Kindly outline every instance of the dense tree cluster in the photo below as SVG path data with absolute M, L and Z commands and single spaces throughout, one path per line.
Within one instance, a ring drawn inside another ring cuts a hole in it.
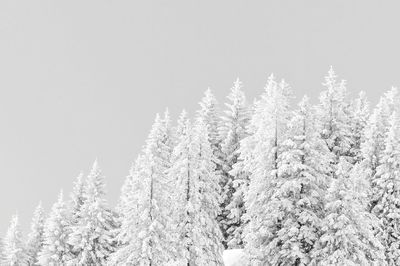
M 295 106 L 291 87 L 271 74 L 261 96 L 252 104 L 248 104 L 240 80 L 234 82 L 224 108 L 220 106 L 209 88 L 200 103 L 200 108 L 192 120 L 183 110 L 175 126 L 171 124 L 169 112 L 157 116 L 142 151 L 132 166 L 122 188 L 118 204 L 114 210 L 109 207 L 105 199 L 105 179 L 96 160 L 87 177 L 79 174 L 69 199 L 65 199 L 62 192 L 47 216 L 40 204 L 35 211 L 30 232 L 25 242 L 19 227 L 18 216 L 13 217 L 1 246 L 1 265 L 130 265 L 149 266 L 180 265 L 184 266 L 223 265 L 222 254 L 224 249 L 244 249 L 249 265 L 400 265 L 400 94 L 395 87 L 383 95 L 376 107 L 372 111 L 364 92 L 354 98 L 350 97 L 344 80 L 339 80 L 332 67 L 325 78 L 319 100 L 315 105 L 306 95 Z

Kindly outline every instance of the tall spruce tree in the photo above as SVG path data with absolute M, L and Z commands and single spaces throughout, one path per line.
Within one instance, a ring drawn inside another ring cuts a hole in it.
M 307 97 L 304 97 L 288 124 L 289 137 L 282 144 L 282 151 L 279 155 L 276 183 L 276 187 L 270 200 L 264 207 L 267 213 L 263 222 L 264 229 L 267 233 L 264 252 L 269 265 L 309 265 L 311 260 L 311 252 L 319 237 L 321 220 L 323 216 L 324 204 L 324 192 L 329 184 L 329 169 L 330 154 L 323 140 L 319 138 L 315 118 Z
M 223 165 L 223 160 L 224 156 L 221 150 L 221 138 L 220 134 L 221 128 L 221 117 L 219 105 L 217 100 L 212 92 L 210 88 L 205 91 L 204 96 L 200 102 L 200 110 L 198 110 L 196 119 L 201 121 L 206 125 L 208 132 L 208 140 L 211 144 L 211 145 L 216 166 L 216 173 L 215 178 L 218 180 L 221 191 L 222 191 L 226 180 L 223 175 L 222 171 Z M 222 209 L 220 206 L 218 219 L 221 228 L 224 228 L 224 216 L 222 213 Z M 222 198 L 220 204 L 223 205 Z
M 2 251 L 3 256 L 2 257 L 1 265 L 10 266 L 23 266 L 28 265 L 28 256 L 22 237 L 18 216 L 14 215 L 12 218 L 5 237 L 3 240 Z
M 77 177 L 73 185 L 73 189 L 70 198 L 70 204 L 71 224 L 73 225 L 77 223 L 81 209 L 84 203 L 85 197 L 85 182 L 83 173 L 81 172 Z
M 352 157 L 351 163 L 358 164 L 363 160 L 362 147 L 366 140 L 365 133 L 366 128 L 368 123 L 369 116 L 370 116 L 369 102 L 367 99 L 366 94 L 363 90 L 356 99 L 352 102 L 351 107 L 351 127 L 350 125 L 351 131 L 351 149 L 350 153 Z
M 370 204 L 369 208 L 372 210 L 379 200 L 380 188 L 376 186 L 377 182 L 375 179 L 378 166 L 381 164 L 385 148 L 385 138 L 389 128 L 389 119 L 395 108 L 400 103 L 399 98 L 399 93 L 396 88 L 392 88 L 381 97 L 379 102 L 373 111 L 369 119 L 365 129 L 365 140 L 362 145 L 361 148 L 363 158 L 362 165 L 366 174 L 366 176 L 369 180 L 371 185 Z
M 285 139 L 287 123 L 289 118 L 289 104 L 291 96 L 291 91 L 289 87 L 283 80 L 278 84 L 272 74 L 268 80 L 264 93 L 256 104 L 255 111 L 249 126 L 250 135 L 244 139 L 240 148 L 242 163 L 245 167 L 240 170 L 248 172 L 250 181 L 248 191 L 245 197 L 245 204 L 247 211 L 245 217 L 248 221 L 245 230 L 245 248 L 250 258 L 251 263 L 255 265 L 268 263 L 269 255 L 268 244 L 271 239 L 271 235 L 268 231 L 268 219 L 272 218 L 268 212 L 266 207 L 270 200 L 276 186 L 278 171 L 278 158 L 281 152 L 281 144 Z
M 216 166 L 214 161 L 211 143 L 209 142 L 207 126 L 202 119 L 198 119 L 193 129 L 188 120 L 181 121 L 182 134 L 180 140 L 173 153 L 173 163 L 168 172 L 170 179 L 176 179 L 177 183 L 177 193 L 176 197 L 177 207 L 177 230 L 179 234 L 180 249 L 182 256 L 179 261 L 179 265 L 223 265 L 222 256 L 222 236 L 217 221 L 219 202 L 219 185 L 215 175 L 215 170 Z
M 68 238 L 68 227 L 69 225 L 68 220 L 69 216 L 67 206 L 64 201 L 62 192 L 60 192 L 57 202 L 53 205 L 50 213 L 48 218 L 46 219 L 44 231 L 44 241 L 42 250 L 39 253 L 38 259 L 39 265 L 69 265 L 71 259 L 70 254 L 70 247 L 67 242 Z
M 75 265 L 105 265 L 109 256 L 114 250 L 113 241 L 114 239 L 112 233 L 116 225 L 114 214 L 109 208 L 104 198 L 106 193 L 105 190 L 104 176 L 103 176 L 96 160 L 94 163 L 86 181 L 83 205 L 81 207 L 79 211 L 77 223 L 71 227 L 72 229 L 68 242 L 72 247 L 75 256 L 71 262 Z
M 221 122 L 220 117 L 220 113 L 217 100 L 216 99 L 210 88 L 208 88 L 205 92 L 204 96 L 199 104 L 200 104 L 200 109 L 197 113 L 198 119 L 200 119 L 206 124 L 209 136 L 208 139 L 212 146 L 213 153 L 217 160 L 221 155 L 220 147 L 221 141 L 219 134 L 220 134 L 220 126 Z
M 177 253 L 176 242 L 174 238 L 174 233 L 172 229 L 172 204 L 171 199 L 173 192 L 172 182 L 167 178 L 166 171 L 170 166 L 171 155 L 172 151 L 169 125 L 166 120 L 157 115 L 143 151 L 126 182 L 126 194 L 123 199 L 121 206 L 122 210 L 125 214 L 122 216 L 121 227 L 117 237 L 122 245 L 111 258 L 111 264 L 116 265 L 136 265 L 147 266 L 164 265 L 176 259 Z
M 144 185 L 141 178 L 140 173 L 141 168 L 144 163 L 142 156 L 139 156 L 131 168 L 122 188 L 118 208 L 120 222 L 120 226 L 117 231 L 116 238 L 117 249 L 110 257 L 108 263 L 110 265 L 149 265 L 144 262 L 140 262 L 140 256 L 138 256 L 143 244 L 140 240 L 141 225 L 140 222 L 143 214 L 142 201 L 141 197 L 144 193 L 138 193 L 144 190 Z
M 394 111 L 389 121 L 389 129 L 386 134 L 385 143 L 385 149 L 382 155 L 381 163 L 378 167 L 373 180 L 373 184 L 375 188 L 375 195 L 377 200 L 371 212 L 378 217 L 382 223 L 383 229 L 381 237 L 385 247 L 386 259 L 390 265 L 400 265 L 400 199 L 400 120 L 397 112 Z
M 238 78 L 234 83 L 228 98 L 229 101 L 226 105 L 226 109 L 222 118 L 220 134 L 222 140 L 221 145 L 221 149 L 223 157 L 222 166 L 222 178 L 221 182 L 222 188 L 222 194 L 221 213 L 219 217 L 219 221 L 224 238 L 224 246 L 231 248 L 243 248 L 243 239 L 242 235 L 244 222 L 243 224 L 242 216 L 245 211 L 244 204 L 244 187 L 247 182 L 243 179 L 247 177 L 240 172 L 232 173 L 233 166 L 237 163 L 239 156 L 240 141 L 246 136 L 246 128 L 250 119 L 250 113 L 246 103 L 245 95 L 242 89 L 242 83 Z
M 330 151 L 334 155 L 332 163 L 333 167 L 333 172 L 331 173 L 334 178 L 335 175 L 335 165 L 338 164 L 340 157 L 345 157 L 352 163 L 351 153 L 351 149 L 353 145 L 351 135 L 351 119 L 350 106 L 347 97 L 347 92 L 344 80 L 337 82 L 337 76 L 331 66 L 323 84 L 326 89 L 320 93 L 320 102 L 317 109 L 318 119 L 320 123 L 321 136 Z
M 40 202 L 34 212 L 32 221 L 31 226 L 31 231 L 28 237 L 27 243 L 28 265 L 38 265 L 38 255 L 43 246 L 44 242 L 44 232 L 45 220 L 44 211 L 41 204 Z

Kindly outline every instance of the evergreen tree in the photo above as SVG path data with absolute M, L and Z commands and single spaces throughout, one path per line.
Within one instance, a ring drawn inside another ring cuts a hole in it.
M 236 248 L 243 248 L 243 237 L 242 239 L 243 223 L 242 216 L 245 211 L 244 206 L 244 193 L 243 188 L 245 181 L 242 173 L 231 173 L 233 166 L 237 163 L 239 155 L 240 142 L 246 135 L 246 127 L 250 119 L 250 114 L 246 102 L 245 94 L 242 90 L 242 84 L 238 78 L 234 84 L 228 97 L 229 101 L 226 105 L 227 109 L 222 117 L 221 130 L 220 134 L 222 139 L 221 150 L 223 155 L 222 170 L 222 196 L 221 213 L 219 217 L 219 221 L 224 238 L 224 242 L 225 247 Z
M 104 265 L 110 255 L 114 250 L 113 243 L 113 237 L 112 232 L 116 225 L 114 214 L 108 207 L 104 198 L 105 196 L 105 191 L 104 176 L 103 176 L 96 160 L 94 163 L 91 171 L 87 178 L 83 204 L 80 209 L 78 216 L 79 218 L 76 224 L 71 227 L 72 231 L 68 243 L 73 246 L 73 250 L 76 255 L 72 261 L 73 265 Z
M 351 163 L 355 164 L 360 163 L 363 159 L 362 151 L 362 147 L 365 142 L 365 130 L 367 126 L 369 117 L 370 116 L 369 103 L 366 96 L 365 92 L 361 91 L 359 95 L 353 102 L 351 106 L 351 139 L 352 137 L 351 144 L 351 149 L 350 153 L 352 157 Z
M 322 235 L 319 239 L 313 252 L 313 265 L 386 265 L 383 246 L 375 235 L 373 229 L 379 226 L 378 220 L 366 210 L 365 205 L 361 204 L 360 196 L 355 187 L 354 178 L 348 173 L 359 174 L 352 170 L 352 165 L 342 157 L 338 165 L 336 176 L 326 196 L 326 215 L 322 223 Z
M 3 240 L 3 256 L 2 260 L 1 265 L 8 266 L 21 266 L 28 265 L 28 256 L 23 241 L 19 223 L 17 214 L 12 217 L 10 225 L 8 229 L 5 237 Z
M 245 217 L 249 221 L 245 228 L 245 248 L 250 257 L 251 263 L 258 265 L 257 263 L 263 264 L 267 263 L 268 255 L 267 246 L 270 240 L 270 234 L 268 230 L 267 220 L 270 215 L 267 211 L 266 207 L 269 202 L 274 190 L 277 179 L 278 171 L 278 160 L 281 150 L 281 146 L 286 134 L 286 127 L 289 116 L 289 103 L 291 95 L 291 90 L 283 80 L 278 85 L 272 74 L 268 80 L 265 91 L 260 100 L 256 102 L 255 111 L 249 126 L 250 135 L 244 139 L 240 148 L 240 155 L 244 168 L 240 169 L 249 174 L 250 181 L 247 194 L 245 196 L 245 206 L 247 211 Z
M 205 92 L 204 96 L 200 103 L 200 109 L 197 113 L 197 120 L 201 120 L 206 126 L 208 131 L 208 140 L 211 144 L 213 155 L 214 162 L 216 165 L 216 173 L 215 178 L 219 181 L 220 190 L 222 191 L 225 185 L 226 181 L 224 177 L 222 172 L 223 164 L 223 160 L 224 156 L 221 150 L 221 138 L 220 134 L 222 121 L 221 120 L 220 110 L 216 98 L 209 87 Z M 218 218 L 221 229 L 225 227 L 223 219 L 224 220 L 222 212 L 222 208 L 219 209 L 219 215 L 222 215 Z M 222 198 L 220 204 L 223 205 Z
M 389 119 L 394 110 L 395 106 L 399 104 L 399 94 L 397 88 L 392 88 L 390 91 L 386 92 L 377 105 L 369 119 L 365 131 L 365 140 L 361 147 L 363 158 L 362 164 L 371 185 L 370 206 L 370 210 L 372 210 L 379 200 L 378 198 L 380 188 L 376 186 L 377 182 L 375 179 L 378 166 L 382 163 L 382 159 L 385 148 L 385 137 L 389 128 Z
M 28 263 L 30 265 L 38 265 L 38 255 L 42 248 L 44 243 L 44 230 L 45 220 L 44 211 L 40 203 L 35 210 L 33 216 L 31 227 L 31 231 L 28 237 L 27 245 Z
M 109 265 L 140 265 L 138 263 L 140 259 L 137 254 L 143 245 L 137 240 L 140 238 L 139 233 L 139 223 L 142 213 L 139 212 L 142 211 L 140 204 L 142 199 L 140 197 L 142 194 L 138 192 L 144 189 L 140 174 L 141 167 L 144 162 L 143 157 L 139 156 L 131 168 L 129 174 L 125 180 L 121 193 L 118 209 L 120 222 L 120 226 L 117 231 L 116 237 L 117 249 L 110 257 L 109 261 Z
M 319 236 L 321 220 L 323 216 L 324 202 L 324 190 L 328 187 L 330 168 L 329 169 L 330 154 L 324 142 L 319 138 L 313 113 L 307 96 L 300 103 L 298 109 L 289 123 L 289 136 L 282 144 L 282 150 L 278 159 L 279 163 L 277 171 L 276 188 L 269 202 L 264 205 L 267 213 L 264 219 L 263 226 L 267 233 L 264 251 L 269 265 L 309 265 L 311 260 L 311 252 Z
M 189 120 L 188 115 L 189 114 L 185 111 L 187 110 L 182 110 L 182 111 L 179 116 L 177 123 L 177 124 L 174 130 L 175 132 L 175 145 L 174 147 L 179 144 L 182 138 L 185 137 L 186 131 L 187 130 L 186 127 Z M 171 160 L 173 160 L 172 158 Z
M 209 136 L 208 140 L 211 143 L 214 156 L 218 159 L 221 155 L 220 147 L 221 141 L 219 136 L 220 132 L 220 123 L 221 125 L 218 103 L 210 88 L 208 88 L 205 92 L 204 96 L 200 103 L 200 109 L 198 112 L 198 119 L 200 119 L 206 124 Z
M 166 122 L 157 115 L 148 138 L 142 155 L 127 180 L 126 187 L 127 195 L 123 195 L 123 211 L 124 215 L 121 222 L 121 229 L 117 238 L 122 245 L 111 258 L 111 264 L 116 265 L 165 265 L 176 258 L 176 243 L 172 229 L 172 208 L 171 199 L 173 192 L 172 183 L 166 175 L 166 170 L 170 167 L 171 151 L 169 130 Z
M 340 157 L 345 157 L 351 162 L 351 149 L 353 145 L 351 135 L 351 117 L 349 105 L 347 98 L 347 91 L 345 85 L 345 81 L 337 82 L 337 76 L 331 66 L 323 84 L 326 89 L 320 93 L 320 103 L 318 106 L 317 111 L 319 116 L 318 119 L 320 121 L 321 133 L 321 138 L 325 141 L 328 148 L 334 155 L 332 162 L 333 166 L 337 165 Z M 331 175 L 335 176 L 335 167 Z
M 208 139 L 208 131 L 206 125 L 200 118 L 192 129 L 188 120 L 180 122 L 185 122 L 179 143 L 174 150 L 173 156 L 174 160 L 172 166 L 168 172 L 170 179 L 176 179 L 178 191 L 176 199 L 177 205 L 177 230 L 180 234 L 179 239 L 181 246 L 182 259 L 178 261 L 179 265 L 223 265 L 222 256 L 222 236 L 217 221 L 219 201 L 219 186 L 218 181 L 215 176 L 215 170 L 216 166 L 213 159 L 211 144 Z
M 85 191 L 85 184 L 84 180 L 83 173 L 81 173 L 77 176 L 76 180 L 73 185 L 73 190 L 71 194 L 71 204 L 70 208 L 71 208 L 70 212 L 71 216 L 71 223 L 72 225 L 76 224 L 79 218 L 79 215 L 85 199 L 84 197 Z
M 44 232 L 44 241 L 42 250 L 39 253 L 38 259 L 39 265 L 50 265 L 54 266 L 59 265 L 68 265 L 71 258 L 69 252 L 70 248 L 67 243 L 68 233 L 68 212 L 67 207 L 63 199 L 63 193 L 61 192 L 56 203 L 52 207 L 50 214 L 45 223 Z
M 381 163 L 377 168 L 375 176 L 373 180 L 375 189 L 377 201 L 371 212 L 379 218 L 383 225 L 383 233 L 382 237 L 386 251 L 386 259 L 390 265 L 400 265 L 400 199 L 400 122 L 396 111 L 391 115 L 389 130 L 386 135 L 385 144 L 385 149 L 382 158 Z

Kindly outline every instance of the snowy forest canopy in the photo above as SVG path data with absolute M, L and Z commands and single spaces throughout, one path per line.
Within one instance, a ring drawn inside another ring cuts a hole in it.
M 224 265 L 222 255 L 224 249 L 243 249 L 248 265 L 400 265 L 400 93 L 395 87 L 384 93 L 375 107 L 371 108 L 364 92 L 360 92 L 356 98 L 349 97 L 344 80 L 340 80 L 331 67 L 326 75 L 318 104 L 312 104 L 306 95 L 296 104 L 289 84 L 271 75 L 261 96 L 252 103 L 246 101 L 241 81 L 236 79 L 224 105 L 219 105 L 211 91 L 206 90 L 198 111 L 191 119 L 184 110 L 173 125 L 168 111 L 156 117 L 142 151 L 133 163 L 121 190 L 119 202 L 113 210 L 105 201 L 105 182 L 97 160 L 86 177 L 82 174 L 76 178 L 72 192 L 66 198 L 62 191 L 47 215 L 40 204 L 34 212 L 30 233 L 25 239 L 21 233 L 17 214 L 13 217 L 1 246 L 1 265 L 138 265 L 142 266 L 187 265 Z

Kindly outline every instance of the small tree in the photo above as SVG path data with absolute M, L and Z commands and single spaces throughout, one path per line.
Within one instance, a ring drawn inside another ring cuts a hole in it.
M 39 252 L 38 261 L 40 265 L 67 265 L 71 258 L 69 252 L 70 248 L 67 242 L 68 234 L 68 214 L 67 207 L 63 199 L 63 194 L 64 193 L 60 192 L 57 202 L 53 205 L 50 213 L 45 223 L 44 232 L 44 241 L 42 250 Z
M 105 194 L 105 185 L 103 176 L 96 160 L 87 178 L 83 204 L 77 216 L 79 217 L 76 224 L 71 226 L 72 230 L 68 242 L 71 246 L 76 256 L 72 261 L 75 265 L 105 265 L 109 256 L 114 250 L 113 241 L 114 241 L 112 233 L 116 225 L 114 214 L 108 207 L 104 198 Z
M 3 256 L 1 265 L 14 266 L 21 266 L 28 265 L 28 256 L 25 247 L 23 243 L 22 236 L 17 215 L 13 215 L 10 225 L 8 229 L 5 237 L 3 240 Z
M 31 231 L 28 237 L 27 246 L 28 260 L 28 264 L 31 265 L 38 265 L 38 255 L 43 246 L 44 242 L 44 230 L 45 220 L 44 211 L 40 202 L 39 204 L 35 210 L 33 216 L 31 227 Z

